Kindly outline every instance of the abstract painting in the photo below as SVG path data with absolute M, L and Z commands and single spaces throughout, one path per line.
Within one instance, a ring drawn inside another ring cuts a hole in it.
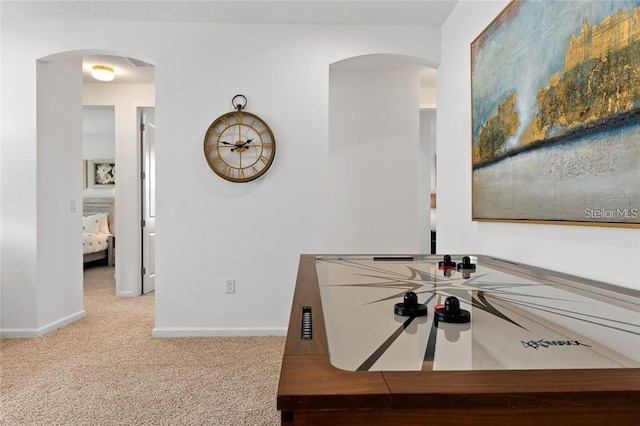
M 472 218 L 479 221 L 527 221 L 565 224 L 640 227 L 640 0 L 555 1 L 515 0 L 471 43 L 472 138 Z

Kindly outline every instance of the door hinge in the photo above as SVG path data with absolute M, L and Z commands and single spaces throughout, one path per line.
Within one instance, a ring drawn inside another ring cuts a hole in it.
M 142 267 L 141 270 L 141 275 L 143 275 L 143 277 L 146 273 L 146 268 Z
M 145 221 L 143 218 L 141 221 L 141 227 L 145 227 L 146 225 Z
M 145 131 L 145 125 L 144 123 L 140 123 L 140 131 L 143 132 Z
M 140 177 L 143 181 L 144 180 L 146 176 L 144 171 L 142 171 L 140 175 Z

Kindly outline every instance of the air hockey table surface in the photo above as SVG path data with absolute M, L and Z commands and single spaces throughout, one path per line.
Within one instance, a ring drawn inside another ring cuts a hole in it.
M 640 292 L 488 256 L 467 256 L 474 269 L 463 263 L 463 256 L 452 256 L 455 266 L 443 265 L 443 255 L 301 255 L 278 391 L 277 404 L 284 424 L 423 424 L 429 421 L 445 424 L 527 424 L 526 418 L 573 424 L 636 420 L 640 417 Z M 470 323 L 439 322 L 436 313 L 452 295 L 459 301 L 460 308 L 470 313 Z M 420 305 L 426 308 L 426 315 L 397 314 L 407 292 L 414 292 Z

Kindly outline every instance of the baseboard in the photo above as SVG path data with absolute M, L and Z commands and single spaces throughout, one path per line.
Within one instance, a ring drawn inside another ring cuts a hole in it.
M 287 328 L 242 328 L 238 327 L 228 328 L 206 327 L 193 327 L 189 328 L 171 327 L 155 327 L 152 332 L 153 337 L 169 338 L 174 337 L 241 337 L 264 336 L 286 336 Z
M 0 329 L 0 337 L 9 339 L 26 338 L 35 338 L 40 337 L 37 330 L 35 329 L 12 328 L 10 329 Z
M 0 329 L 0 336 L 3 338 L 36 338 L 68 325 L 82 318 L 86 315 L 86 312 L 83 310 L 76 313 L 36 329 L 22 328 L 18 328 Z

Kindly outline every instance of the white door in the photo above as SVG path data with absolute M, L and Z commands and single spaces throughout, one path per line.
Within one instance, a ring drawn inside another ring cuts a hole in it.
M 142 293 L 146 294 L 155 290 L 155 240 L 156 236 L 155 225 L 155 212 L 156 208 L 155 203 L 155 110 L 152 108 L 143 108 L 141 111 L 141 146 L 142 150 L 141 161 L 141 170 L 142 218 L 141 222 L 142 236 Z

